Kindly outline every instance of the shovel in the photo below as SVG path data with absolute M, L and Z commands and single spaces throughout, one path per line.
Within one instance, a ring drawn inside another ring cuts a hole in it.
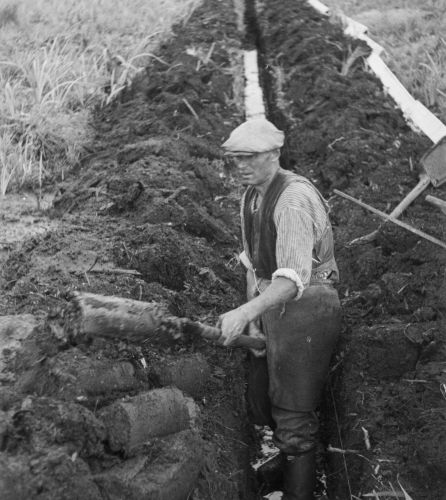
M 141 343 L 149 341 L 168 344 L 178 340 L 186 340 L 201 337 L 221 344 L 221 332 L 218 328 L 185 318 L 181 318 L 171 315 L 157 303 L 144 302 L 120 297 L 106 296 L 82 292 L 74 292 L 65 313 L 64 332 L 67 338 L 77 343 L 91 340 L 97 337 L 118 339 L 136 343 Z M 259 338 L 250 337 L 246 335 L 241 335 L 228 347 L 242 347 L 260 350 L 265 349 L 265 341 Z
M 381 217 L 386 221 L 390 221 L 399 226 L 443 248 L 446 249 L 446 243 L 403 222 L 359 200 L 351 196 L 336 189 L 334 189 L 333 192 L 338 195 L 342 196 L 344 198 L 349 200 Z
M 434 187 L 438 187 L 446 181 L 446 135 L 429 149 L 423 156 L 420 161 L 422 168 L 419 178 L 419 182 L 393 210 L 389 215 L 389 220 L 397 219 L 408 206 L 427 188 L 431 182 Z M 366 243 L 374 241 L 378 235 L 379 229 L 378 229 L 366 235 L 355 239 L 350 242 L 351 245 Z

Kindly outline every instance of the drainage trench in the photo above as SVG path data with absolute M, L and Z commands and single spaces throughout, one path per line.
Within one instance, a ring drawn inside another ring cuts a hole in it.
M 265 41 L 259 21 L 257 13 L 258 3 L 256 0 L 245 0 L 245 32 L 244 49 L 247 51 L 256 51 L 259 83 L 263 97 L 263 101 L 265 108 L 265 117 L 286 133 L 288 126 L 287 120 L 280 108 L 278 104 L 277 88 L 277 84 L 273 69 L 267 62 L 266 58 Z M 285 139 L 285 143 L 282 149 L 280 161 L 283 168 L 290 169 L 289 147 L 286 134 Z
M 260 8 L 256 0 L 245 0 L 245 37 L 244 41 L 245 63 L 251 64 L 254 57 L 258 66 L 250 71 L 257 73 L 259 89 L 255 89 L 255 84 L 250 76 L 246 76 L 248 95 L 245 100 L 246 108 L 246 118 L 255 118 L 259 113 L 260 104 L 256 101 L 258 91 L 263 98 L 264 116 L 279 128 L 285 132 L 285 143 L 282 149 L 280 161 L 282 168 L 292 170 L 298 165 L 290 149 L 290 139 L 287 132 L 292 125 L 283 110 L 284 106 L 281 95 L 281 77 L 279 66 L 274 68 L 268 63 L 267 52 L 267 41 L 263 32 L 257 9 Z M 330 375 L 330 379 L 325 389 L 319 410 L 321 429 L 320 439 L 321 445 L 318 460 L 318 482 L 317 489 L 320 494 L 325 494 L 331 499 L 333 494 L 348 497 L 349 491 L 348 481 L 353 481 L 354 471 L 349 469 L 350 478 L 345 477 L 345 466 L 342 455 L 330 454 L 324 451 L 334 443 L 342 442 L 340 431 L 341 427 L 342 411 L 336 405 L 336 395 L 342 385 L 342 370 L 337 367 L 334 359 L 335 368 Z M 342 338 L 348 338 L 349 334 L 344 331 Z M 339 346 L 337 352 L 342 351 L 344 347 Z M 256 96 L 253 103 L 252 95 Z

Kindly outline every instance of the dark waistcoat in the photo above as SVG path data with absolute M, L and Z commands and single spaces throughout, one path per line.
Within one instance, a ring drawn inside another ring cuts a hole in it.
M 252 203 L 256 193 L 255 186 L 250 186 L 247 190 L 245 195 L 244 212 L 244 226 L 245 234 L 251 259 L 256 275 L 261 278 L 267 279 L 271 279 L 274 272 L 277 268 L 276 255 L 276 245 L 277 233 L 273 217 L 276 204 L 282 192 L 293 182 L 303 182 L 315 189 L 325 207 L 325 202 L 320 194 L 306 178 L 280 168 L 274 177 L 265 194 L 260 207 L 256 211 L 252 212 Z M 325 256 L 324 261 L 319 264 L 315 270 L 319 271 L 333 265 L 336 266 L 331 248 L 330 255 Z

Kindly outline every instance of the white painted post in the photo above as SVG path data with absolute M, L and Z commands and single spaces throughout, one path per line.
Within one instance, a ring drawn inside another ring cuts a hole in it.
M 383 47 L 367 36 L 368 28 L 364 25 L 348 17 L 341 13 L 339 16 L 344 29 L 344 33 L 355 38 L 364 40 L 373 51 L 367 59 L 367 63 L 373 72 L 381 81 L 384 89 L 393 99 L 398 107 L 402 111 L 405 118 L 411 128 L 418 132 L 424 133 L 433 143 L 437 143 L 440 139 L 446 136 L 446 126 L 419 101 L 413 98 L 413 97 L 388 67 L 379 55 L 384 51 Z M 327 16 L 330 15 L 330 9 L 318 0 L 307 0 L 309 4 L 322 14 Z

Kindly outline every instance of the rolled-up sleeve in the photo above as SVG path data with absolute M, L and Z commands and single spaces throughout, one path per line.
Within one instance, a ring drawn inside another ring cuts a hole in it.
M 314 243 L 314 226 L 312 218 L 303 211 L 303 210 L 291 207 L 287 207 L 280 212 L 277 217 L 276 227 L 277 231 L 276 250 L 276 255 L 277 269 L 273 274 L 273 279 L 280 276 L 290 279 L 296 283 L 300 295 L 305 287 L 310 281 L 312 266 L 312 255 Z

